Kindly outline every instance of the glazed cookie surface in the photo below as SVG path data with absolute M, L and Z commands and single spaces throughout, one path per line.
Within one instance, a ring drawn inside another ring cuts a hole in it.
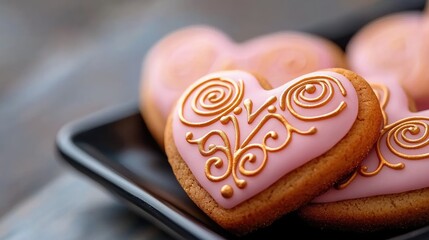
M 416 11 L 395 13 L 379 18 L 363 27 L 350 41 L 346 49 L 348 63 L 350 69 L 361 75 L 365 78 L 373 75 L 390 74 L 394 73 L 402 84 L 404 88 L 414 100 L 418 109 L 421 110 L 429 109 L 429 69 L 427 65 L 429 53 L 429 10 L 424 11 L 426 12 Z
M 249 71 L 268 79 L 270 85 L 274 87 L 282 85 L 288 80 L 310 72 L 325 68 L 345 66 L 345 57 L 343 51 L 333 43 L 320 37 L 304 33 L 291 31 L 274 33 L 258 37 L 239 44 L 234 42 L 222 32 L 209 26 L 191 26 L 176 31 L 168 35 L 158 42 L 149 52 L 145 59 L 141 74 L 140 107 L 142 115 L 152 134 L 159 144 L 163 145 L 164 130 L 168 116 L 175 103 L 186 87 L 204 75 L 214 71 L 238 69 Z
M 429 181 L 427 175 L 429 171 L 429 111 L 413 112 L 409 110 L 409 98 L 394 75 L 388 76 L 384 75 L 367 78 L 379 98 L 384 116 L 384 122 L 379 139 L 367 157 L 352 175 L 324 194 L 316 198 L 308 205 L 299 210 L 300 216 L 315 225 L 325 228 L 332 228 L 341 230 L 364 231 L 395 230 L 427 225 L 429 221 Z
M 187 194 L 207 215 L 224 228 L 240 235 L 268 225 L 281 216 L 295 210 L 332 186 L 332 184 L 353 171 L 372 147 L 379 134 L 382 118 L 377 98 L 367 82 L 355 73 L 344 69 L 326 69 L 301 76 L 275 88 L 270 88 L 267 82 L 245 71 L 221 71 L 206 75 L 193 84 L 184 92 L 170 116 L 165 133 L 165 143 L 168 160 L 177 179 Z

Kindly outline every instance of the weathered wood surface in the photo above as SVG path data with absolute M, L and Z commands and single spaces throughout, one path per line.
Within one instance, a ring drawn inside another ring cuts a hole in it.
M 66 123 L 106 107 L 137 99 L 141 62 L 146 52 L 159 38 L 173 30 L 191 24 L 210 24 L 222 29 L 236 41 L 242 41 L 255 36 L 281 30 L 310 28 L 344 18 L 360 8 L 372 5 L 377 0 L 353 1 L 329 0 L 320 1 L 278 0 L 194 1 L 190 0 L 172 1 L 136 0 L 116 1 L 110 0 L 74 1 L 40 0 L 34 1 L 15 0 L 0 2 L 0 218 L 0 235 L 6 239 L 82 239 L 165 238 L 164 234 L 142 220 L 95 186 L 77 176 L 69 173 L 70 169 L 61 164 L 55 155 L 54 140 L 58 130 Z
M 122 239 L 171 239 L 171 237 L 141 217 L 130 210 L 112 195 L 108 194 L 88 179 L 83 176 L 69 173 L 64 174 L 48 184 L 32 196 L 16 206 L 15 210 L 4 216 L 0 223 L 0 239 L 7 240 L 36 239 L 44 240 L 93 239 L 113 240 Z

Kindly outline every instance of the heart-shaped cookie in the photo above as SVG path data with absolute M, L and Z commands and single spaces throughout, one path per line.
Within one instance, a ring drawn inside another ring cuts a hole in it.
M 208 26 L 190 26 L 170 34 L 157 43 L 150 51 L 146 57 L 142 71 L 141 102 L 141 112 L 152 134 L 159 144 L 163 145 L 163 134 L 167 118 L 173 106 L 186 87 L 204 75 L 217 70 L 239 69 L 249 71 L 268 79 L 271 86 L 276 87 L 282 85 L 287 81 L 303 74 L 325 68 L 345 66 L 344 55 L 342 50 L 331 42 L 320 37 L 305 33 L 288 31 L 264 35 L 240 44 L 234 42 L 219 30 Z
M 395 13 L 379 18 L 365 26 L 351 39 L 346 49 L 347 57 L 349 68 L 365 78 L 375 75 L 390 74 L 394 73 L 401 82 L 405 89 L 415 101 L 418 109 L 421 110 L 429 109 L 429 69 L 428 65 L 429 55 L 429 8 L 425 11 L 412 11 Z
M 331 190 L 315 199 L 307 206 L 300 209 L 300 215 L 314 224 L 343 230 L 370 231 L 407 228 L 427 225 L 429 220 L 429 110 L 417 112 L 409 110 L 408 97 L 406 93 L 400 85 L 396 74 L 389 76 L 385 75 L 367 78 L 373 87 L 379 98 L 384 115 L 384 126 L 376 144 L 356 172 Z
M 238 234 L 243 234 L 268 224 L 283 215 L 296 209 L 330 187 L 336 181 L 352 171 L 369 151 L 379 134 L 382 118 L 377 98 L 366 81 L 354 73 L 344 69 L 332 69 L 307 74 L 292 80 L 281 86 L 270 89 L 264 81 L 247 72 L 237 70 L 216 72 L 202 77 L 184 92 L 171 114 L 166 129 L 165 149 L 174 173 L 179 182 L 190 197 L 202 210 L 223 227 Z

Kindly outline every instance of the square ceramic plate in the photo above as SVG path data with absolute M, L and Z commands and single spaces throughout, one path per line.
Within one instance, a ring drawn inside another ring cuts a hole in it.
M 181 188 L 175 178 L 164 154 L 158 147 L 148 131 L 138 111 L 137 102 L 120 106 L 114 107 L 71 123 L 63 127 L 58 135 L 57 146 L 62 158 L 74 167 L 105 187 L 116 196 L 124 200 L 133 209 L 176 238 L 191 239 L 232 239 L 236 238 L 223 230 L 208 218 L 198 209 Z M 361 235 L 337 232 L 325 232 L 313 229 L 292 214 L 279 220 L 269 227 L 251 234 L 241 239 L 254 239 L 265 238 L 274 239 L 284 237 L 286 227 L 287 233 L 300 238 L 346 239 L 386 239 L 396 237 L 400 239 L 422 239 L 429 237 L 429 226 L 424 228 L 408 232 L 385 232 L 374 234 Z
M 121 106 L 117 106 L 72 122 L 63 127 L 57 135 L 56 145 L 61 158 L 80 171 L 99 183 L 118 197 L 124 200 L 133 209 L 176 238 L 191 239 L 236 239 L 212 221 L 201 211 L 194 204 L 180 187 L 173 174 L 164 153 L 156 144 L 140 115 L 137 103 L 130 103 Z M 407 232 L 383 232 L 375 234 L 360 235 L 343 232 L 329 232 L 313 229 L 302 222 L 292 213 L 268 227 L 246 236 L 242 239 L 253 239 L 266 238 L 271 239 L 284 238 L 285 232 L 289 236 L 297 236 L 301 238 L 354 239 L 429 239 L 429 226 Z M 342 24 L 326 29 L 315 29 L 315 33 L 328 38 L 332 40 L 343 48 L 349 39 L 357 29 L 374 18 L 396 11 L 421 9 L 425 1 L 393 1 L 388 4 L 380 5 L 380 8 L 370 9 L 363 15 L 350 16 L 350 24 Z

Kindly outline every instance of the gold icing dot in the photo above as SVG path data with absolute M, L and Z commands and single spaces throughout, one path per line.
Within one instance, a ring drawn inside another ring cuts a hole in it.
M 314 85 L 312 84 L 306 84 L 305 88 L 306 92 L 310 93 L 310 94 L 314 93 L 316 89 Z
M 268 107 L 268 112 L 273 113 L 276 111 L 276 107 L 272 105 Z
M 413 134 L 418 134 L 420 131 L 421 130 L 417 127 L 409 127 L 408 130 Z
M 186 139 L 192 139 L 193 137 L 193 133 L 191 132 L 187 132 L 186 135 Z
M 242 112 L 242 108 L 241 107 L 237 107 L 234 109 L 234 113 L 237 115 L 238 115 Z
M 215 93 L 211 93 L 208 95 L 208 99 L 211 99 L 216 97 L 216 94 Z
M 229 185 L 224 185 L 221 189 L 221 193 L 224 198 L 228 198 L 232 197 L 233 193 L 233 188 Z
M 237 185 L 239 188 L 243 188 L 246 187 L 247 183 L 245 180 L 240 179 L 240 180 L 237 181 Z

